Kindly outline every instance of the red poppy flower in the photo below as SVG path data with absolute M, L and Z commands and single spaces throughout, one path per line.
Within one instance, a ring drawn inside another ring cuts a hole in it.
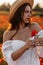
M 4 58 L 1 58 L 0 61 L 0 63 L 4 61 Z
M 0 59 L 0 63 L 4 60 Z
M 33 30 L 31 34 L 31 37 L 36 36 L 36 34 L 38 34 L 37 30 Z

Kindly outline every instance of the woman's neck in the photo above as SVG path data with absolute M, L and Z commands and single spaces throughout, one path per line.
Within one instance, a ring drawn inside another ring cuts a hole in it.
M 20 26 L 19 30 L 21 30 L 25 28 L 24 24 L 21 24 L 20 22 Z
M 29 26 L 29 23 L 20 23 L 20 27 L 19 30 L 21 30 Z

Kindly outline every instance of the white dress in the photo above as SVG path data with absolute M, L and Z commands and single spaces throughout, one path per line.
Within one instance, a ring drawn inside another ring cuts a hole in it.
M 12 52 L 14 52 L 19 49 L 25 45 L 25 42 L 20 40 L 9 40 L 5 42 L 4 41 L 2 48 L 2 50 L 5 60 L 8 64 L 9 65 L 40 65 L 39 55 L 40 56 L 42 56 L 43 58 L 43 52 L 41 51 L 42 49 L 43 51 L 43 47 L 39 47 L 31 48 L 23 53 L 21 57 L 19 57 L 15 62 L 11 57 Z M 40 51 L 42 52 L 40 53 L 39 54 Z M 38 50 L 38 48 L 39 48 L 39 49 Z

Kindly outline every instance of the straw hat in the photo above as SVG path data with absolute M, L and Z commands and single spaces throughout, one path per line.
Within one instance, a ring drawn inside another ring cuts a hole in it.
M 12 5 L 10 9 L 9 22 L 11 20 L 16 11 L 22 4 L 27 3 L 29 3 L 32 7 L 33 5 L 33 0 L 16 0 Z

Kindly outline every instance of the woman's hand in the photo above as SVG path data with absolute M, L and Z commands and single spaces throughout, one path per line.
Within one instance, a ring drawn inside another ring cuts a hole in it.
M 34 48 L 35 46 L 32 42 L 32 40 L 27 40 L 25 45 L 26 45 L 28 49 L 30 48 Z
M 43 46 L 43 38 L 38 38 L 34 40 L 35 44 L 38 46 Z

